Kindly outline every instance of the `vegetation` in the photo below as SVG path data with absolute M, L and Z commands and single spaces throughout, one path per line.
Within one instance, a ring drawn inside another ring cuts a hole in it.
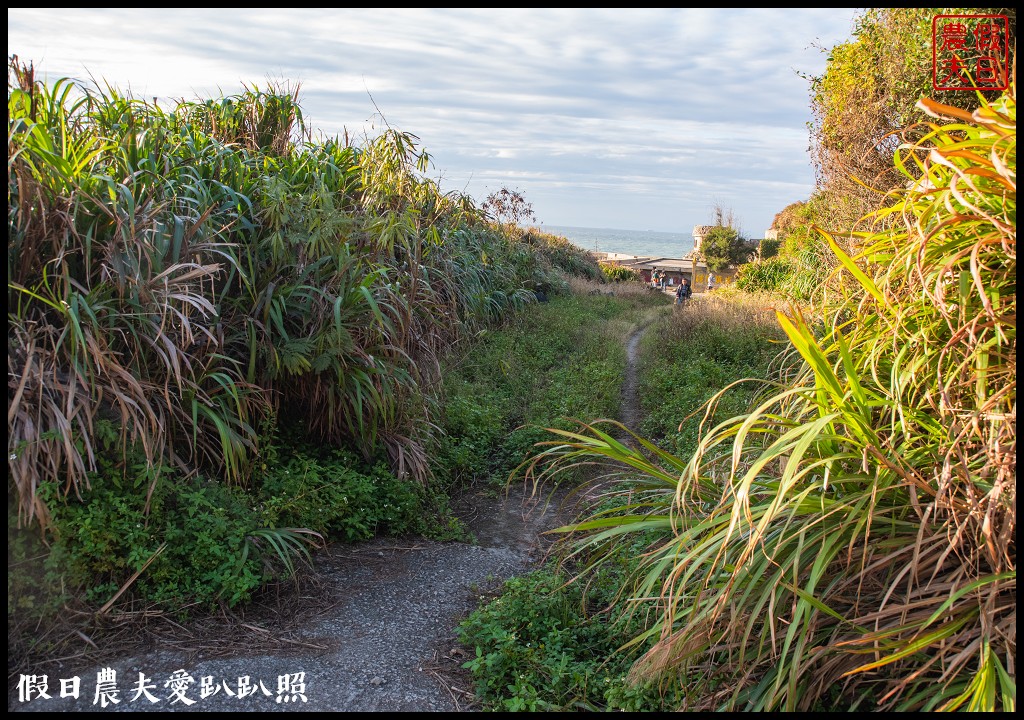
M 757 252 L 758 259 L 765 260 L 777 256 L 781 245 L 781 240 L 777 238 L 764 238 L 759 241 Z
M 794 261 L 787 257 L 773 256 L 744 266 L 739 270 L 736 281 L 737 287 L 742 290 L 748 292 L 785 293 L 797 270 Z
M 627 266 L 623 266 L 615 263 L 609 263 L 601 262 L 600 265 L 602 273 L 606 281 L 615 283 L 628 282 L 642 282 L 642 276 L 638 270 Z
M 533 211 L 532 204 L 527 201 L 521 190 L 504 187 L 487 195 L 481 207 L 492 219 L 501 222 L 518 225 L 536 221 L 536 217 Z
M 266 581 L 287 575 L 323 539 L 361 540 L 381 532 L 463 537 L 447 510 L 447 490 L 472 483 L 501 484 L 522 472 L 537 485 L 585 483 L 593 502 L 584 516 L 559 530 L 561 555 L 542 570 L 511 582 L 459 627 L 481 700 L 495 710 L 1015 710 L 1015 137 L 1015 88 L 973 110 L 917 98 L 930 74 L 919 43 L 934 9 L 868 9 L 852 42 L 833 49 L 825 74 L 812 80 L 818 191 L 778 213 L 779 252 L 740 268 L 736 285 L 670 314 L 664 296 L 623 281 L 611 297 L 596 289 L 626 270 L 600 266 L 564 239 L 522 226 L 534 213 L 519 190 L 501 189 L 482 204 L 442 190 L 423 175 L 430 161 L 411 135 L 390 130 L 376 139 L 315 141 L 305 128 L 297 91 L 278 87 L 163 109 L 112 90 L 96 91 L 63 81 L 46 88 L 13 58 L 9 70 L 9 622 L 55 615 L 74 590 L 98 615 L 126 598 L 184 611 L 243 603 Z M 644 322 L 637 428 L 616 423 L 627 335 Z M 749 248 L 721 208 L 702 250 L 712 272 L 745 262 Z
M 1007 44 L 1015 54 L 1015 8 L 869 8 L 858 18 L 853 40 L 831 48 L 824 74 L 811 77 L 813 157 L 817 170 L 826 213 L 815 217 L 817 223 L 833 229 L 852 227 L 862 216 L 881 207 L 886 192 L 903 186 L 905 178 L 893 163 L 893 156 L 901 142 L 911 142 L 920 137 L 918 122 L 926 119 L 915 103 L 927 96 L 945 104 L 969 110 L 978 103 L 978 93 L 950 90 L 936 94 L 933 83 L 932 22 L 936 14 L 1000 14 L 1009 17 L 1010 36 Z M 999 91 L 980 93 L 990 101 L 998 97 Z
M 665 298 L 639 287 L 630 292 L 620 287 L 615 296 L 590 294 L 601 285 L 576 278 L 573 293 L 560 295 L 511 319 L 505 327 L 485 334 L 464 353 L 450 357 L 444 375 L 445 410 L 440 422 L 445 433 L 434 452 L 438 474 L 458 485 L 488 483 L 500 488 L 544 434 L 543 426 L 571 427 L 568 417 L 614 417 L 618 411 L 621 380 L 626 363 L 624 338 L 642 312 L 667 304 Z
M 507 582 L 501 595 L 471 615 L 459 628 L 461 641 L 476 650 L 473 658 L 465 664 L 476 680 L 477 695 L 489 710 L 511 711 L 612 710 L 631 711 L 670 710 L 681 702 L 683 694 L 678 688 L 660 689 L 656 683 L 632 684 L 627 679 L 631 656 L 617 651 L 624 635 L 640 625 L 626 616 L 626 606 L 616 603 L 622 573 L 609 568 L 589 585 L 567 584 L 571 578 L 555 569 L 543 569 Z
M 701 254 L 710 271 L 714 273 L 722 273 L 730 267 L 741 265 L 749 260 L 752 248 L 734 227 L 718 225 L 712 228 L 701 242 Z
M 656 681 L 633 683 L 628 670 L 645 648 L 644 643 L 620 652 L 621 644 L 647 628 L 646 619 L 621 594 L 636 562 L 659 535 L 638 533 L 637 537 L 615 545 L 605 557 L 586 548 L 571 559 L 554 560 L 537 572 L 508 582 L 499 596 L 469 616 L 460 629 L 460 640 L 472 649 L 473 658 L 466 665 L 475 678 L 479 698 L 489 710 L 670 710 L 680 706 L 688 695 L 683 687 Z M 763 375 L 780 348 L 776 341 L 783 337 L 771 313 L 743 296 L 694 297 L 693 312 L 664 314 L 655 317 L 646 331 L 640 349 L 642 371 L 639 394 L 643 415 L 642 430 L 682 453 L 695 447 L 702 419 L 701 406 L 721 386 L 751 375 Z M 715 409 L 719 419 L 730 417 L 747 402 L 752 392 L 739 385 Z M 601 501 L 600 511 L 613 513 L 624 505 L 622 498 L 610 487 L 608 497 Z M 609 308 L 622 306 L 623 298 L 586 297 L 581 307 L 596 303 Z M 573 572 L 601 559 L 601 572 L 573 582 Z M 532 427 L 529 438 L 535 443 L 551 436 Z M 561 417 L 555 426 L 568 431 L 577 426 Z M 571 483 L 581 480 L 580 468 L 573 468 Z M 521 447 L 516 456 L 521 459 L 530 448 Z M 584 384 L 574 386 L 581 393 L 589 392 Z M 573 417 L 611 417 L 592 413 Z M 663 296 L 646 294 L 664 303 Z
M 439 443 L 440 364 L 461 342 L 507 320 L 543 292 L 567 291 L 571 272 L 600 278 L 598 265 L 563 238 L 495 224 L 468 197 L 444 192 L 424 175 L 429 160 L 412 135 L 392 130 L 358 144 L 339 139 L 315 140 L 305 126 L 296 87 L 248 88 L 237 96 L 160 107 L 112 89 L 91 89 L 63 79 L 49 86 L 36 81 L 31 67 L 12 57 L 9 66 L 9 236 L 8 245 L 9 369 L 9 542 L 16 571 L 9 576 L 9 611 L 36 617 L 77 591 L 91 603 L 135 599 L 172 609 L 242 602 L 267 578 L 288 574 L 321 538 L 363 539 L 377 532 L 458 535 L 433 476 L 427 450 Z M 42 573 L 26 561 L 47 554 Z
M 736 710 L 811 710 L 819 707 L 894 710 L 1015 710 L 1015 135 L 1015 91 L 971 113 L 923 100 L 923 111 L 954 122 L 922 129 L 922 141 L 902 147 L 897 160 L 910 182 L 875 218 L 882 229 L 850 236 L 860 251 L 852 258 L 830 234 L 822 232 L 841 270 L 815 321 L 796 308 L 777 316 L 791 347 L 775 382 L 766 383 L 751 408 L 721 422 L 710 416 L 693 453 L 673 453 L 639 437 L 632 446 L 619 441 L 608 423 L 582 424 L 577 431 L 553 430 L 555 437 L 530 467 L 540 481 L 586 462 L 609 461 L 617 485 L 590 517 L 565 529 L 579 559 L 578 582 L 617 565 L 624 547 L 643 538 L 645 550 L 622 587 L 619 601 L 650 620 L 626 645 L 645 650 L 630 672 L 635 681 L 659 679 L 686 690 L 689 708 Z M 729 387 L 707 404 L 709 417 Z

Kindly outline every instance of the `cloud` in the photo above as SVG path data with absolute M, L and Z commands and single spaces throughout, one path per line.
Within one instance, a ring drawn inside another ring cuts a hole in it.
M 542 219 L 550 224 L 675 230 L 705 221 L 712 198 L 725 198 L 751 227 L 766 226 L 779 209 L 810 194 L 814 179 L 807 154 L 808 86 L 797 72 L 815 74 L 824 68 L 823 48 L 848 38 L 854 9 L 267 9 L 59 9 L 9 8 L 8 48 L 49 76 L 104 80 L 143 97 L 177 98 L 237 93 L 245 84 L 300 83 L 303 111 L 314 127 L 328 136 L 374 134 L 386 123 L 418 136 L 435 161 L 433 172 L 453 189 L 465 189 L 478 198 L 505 184 L 522 188 Z

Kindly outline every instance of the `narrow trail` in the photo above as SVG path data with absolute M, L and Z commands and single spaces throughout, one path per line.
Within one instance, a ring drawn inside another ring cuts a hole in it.
M 630 335 L 626 344 L 626 365 L 621 392 L 619 419 L 621 423 L 631 430 L 635 430 L 640 420 L 640 406 L 638 394 L 639 384 L 637 359 L 640 342 L 649 323 L 649 322 L 636 327 Z
M 302 586 L 287 608 L 248 613 L 243 620 L 224 621 L 232 627 L 218 642 L 188 642 L 147 649 L 116 661 L 85 666 L 68 663 L 33 672 L 48 673 L 50 698 L 19 702 L 17 677 L 9 678 L 9 711 L 182 711 L 217 712 L 332 711 L 450 712 L 474 709 L 470 676 L 460 668 L 467 658 L 455 639 L 456 623 L 478 604 L 484 592 L 498 588 L 503 580 L 536 568 L 550 543 L 543 531 L 567 521 L 567 507 L 546 497 L 533 497 L 521 484 L 500 498 L 485 490 L 469 493 L 456 504 L 456 512 L 477 536 L 477 544 L 382 538 L 355 546 L 336 543 L 316 556 L 312 582 Z M 639 418 L 637 358 L 640 340 L 654 316 L 650 315 L 633 330 L 626 341 L 627 363 L 621 391 L 620 421 L 634 430 Z M 118 703 L 100 707 L 96 693 L 99 672 L 115 670 Z M 60 697 L 61 679 L 80 677 L 80 697 Z M 183 694 L 191 704 L 175 696 L 169 680 L 174 673 L 188 676 Z M 141 672 L 144 676 L 154 703 L 138 690 Z M 240 683 L 255 690 L 249 696 L 239 692 Z M 265 639 L 272 639 L 275 650 L 267 652 Z
M 639 395 L 639 370 L 638 366 L 639 346 L 648 328 L 660 314 L 665 312 L 665 308 L 657 308 L 653 311 L 647 313 L 633 329 L 626 340 L 626 363 L 620 397 L 619 421 L 626 427 L 635 432 L 642 418 L 641 405 Z M 630 445 L 632 439 L 627 437 L 622 440 Z

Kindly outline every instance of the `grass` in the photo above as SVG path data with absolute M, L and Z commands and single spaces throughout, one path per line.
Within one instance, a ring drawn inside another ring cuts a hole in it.
M 597 262 L 563 238 L 493 224 L 471 198 L 444 190 L 424 176 L 430 159 L 413 135 L 391 129 L 374 138 L 313 138 L 293 85 L 247 86 L 237 95 L 157 105 L 110 87 L 92 87 L 66 79 L 39 83 L 31 66 L 11 57 L 8 69 L 9 153 L 8 314 L 9 414 L 9 565 L 20 569 L 9 578 L 9 621 L 23 627 L 53 613 L 62 600 L 85 599 L 87 607 L 132 603 L 157 604 L 166 610 L 244 603 L 263 582 L 292 572 L 322 540 L 357 540 L 381 533 L 461 537 L 427 452 L 439 439 L 441 362 L 469 339 L 503 325 L 541 296 L 568 292 L 567 272 L 600 278 Z M 27 559 L 50 556 L 40 573 Z
M 460 628 L 460 639 L 471 648 L 475 658 L 466 664 L 476 679 L 478 696 L 489 710 L 671 710 L 692 700 L 686 688 L 655 678 L 634 683 L 629 668 L 654 640 L 646 640 L 624 650 L 622 645 L 650 628 L 653 616 L 623 594 L 639 563 L 662 536 L 654 518 L 648 518 L 648 530 L 586 546 L 570 556 L 561 555 L 536 573 L 510 582 L 499 597 L 472 614 Z M 628 325 L 610 317 L 608 342 L 615 341 L 618 353 L 636 325 L 648 322 L 640 350 L 642 423 L 640 428 L 681 449 L 694 446 L 703 416 L 702 405 L 720 386 L 767 370 L 781 349 L 782 333 L 764 302 L 740 294 L 696 297 L 684 312 L 676 312 L 665 295 L 643 291 L 636 296 L 644 302 Z M 636 511 L 644 491 L 635 484 L 621 486 L 612 477 L 596 497 L 597 525 Z M 580 287 L 579 302 L 592 317 L 617 298 L 589 294 L 591 287 Z M 602 457 L 579 457 L 587 465 L 559 474 L 559 480 L 572 484 L 582 477 L 591 478 Z M 628 432 L 606 420 L 607 442 L 616 443 Z M 720 402 L 718 412 L 725 413 L 730 404 L 743 404 L 750 393 L 737 390 L 735 399 Z M 553 424 L 564 433 L 577 430 L 577 423 Z M 618 402 L 621 373 L 608 402 Z M 582 572 L 596 562 L 600 570 L 590 574 Z M 550 433 L 533 436 L 540 443 L 550 438 Z M 674 476 L 665 477 L 665 487 L 674 487 Z M 586 318 L 570 316 L 573 327 Z M 590 416 L 615 418 L 617 413 Z M 661 301 L 648 307 L 650 297 Z
M 713 407 L 727 398 L 728 386 L 713 396 L 695 448 L 680 455 L 641 438 L 628 447 L 609 423 L 594 422 L 570 431 L 553 428 L 554 438 L 529 467 L 542 480 L 589 461 L 617 466 L 619 501 L 564 529 L 575 556 L 587 560 L 577 574 L 593 578 L 638 537 L 655 536 L 622 586 L 620 601 L 654 617 L 627 645 L 645 650 L 629 673 L 638 682 L 656 679 L 687 690 L 688 708 L 701 710 L 804 711 L 839 705 L 845 709 L 1015 711 L 1015 90 L 970 114 L 922 100 L 922 108 L 946 122 L 924 127 L 919 144 L 900 148 L 897 165 L 915 165 L 908 184 L 878 216 L 881 232 L 852 234 L 843 244 L 824 232 L 837 269 L 819 305 L 775 313 L 789 343 L 788 361 L 745 410 L 717 423 Z
M 618 415 L 621 378 L 626 364 L 624 340 L 646 312 L 666 304 L 666 300 L 640 286 L 627 289 L 627 285 L 616 285 L 616 296 L 589 294 L 596 291 L 605 292 L 605 285 L 577 278 L 570 280 L 572 293 L 553 297 L 550 302 L 531 307 L 498 330 L 484 332 L 466 350 L 451 357 L 444 373 L 444 439 L 438 444 L 436 474 L 461 484 L 490 483 L 500 487 L 543 436 L 542 428 L 551 424 L 570 426 L 572 417 L 614 417 Z

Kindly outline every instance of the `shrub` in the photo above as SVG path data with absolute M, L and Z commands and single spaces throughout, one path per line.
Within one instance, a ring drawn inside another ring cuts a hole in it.
M 793 277 L 795 270 L 793 261 L 785 257 L 771 257 L 742 266 L 739 270 L 737 277 L 736 284 L 739 289 L 748 292 L 767 292 L 771 293 L 780 292 L 787 288 Z
M 614 605 L 617 575 L 611 570 L 598 581 L 584 588 L 579 584 L 565 585 L 569 578 L 564 573 L 541 570 L 506 582 L 499 597 L 472 613 L 458 628 L 459 641 L 470 647 L 475 655 L 464 665 L 475 678 L 477 695 L 488 709 L 503 711 L 634 710 L 667 709 L 679 700 L 671 694 L 664 698 L 655 685 L 636 687 L 625 681 L 630 662 L 630 654 L 618 652 L 620 640 L 630 627 L 630 620 Z
M 600 263 L 601 271 L 606 281 L 618 283 L 623 282 L 640 282 L 642 279 L 641 273 L 636 269 L 612 263 L 605 263 Z
M 311 451 L 293 450 L 286 453 L 278 449 L 263 476 L 260 493 L 262 523 L 269 527 L 299 527 L 311 529 L 327 537 L 351 542 L 368 539 L 377 535 L 427 534 L 430 529 L 424 489 L 400 480 L 381 462 L 368 466 L 349 451 L 333 450 L 318 456 Z
M 69 589 L 80 592 L 87 603 L 103 604 L 142 569 L 129 594 L 174 611 L 196 604 L 209 609 L 222 599 L 229 606 L 245 600 L 268 578 L 270 568 L 262 565 L 259 553 L 247 553 L 244 548 L 259 525 L 258 516 L 243 494 L 200 478 L 185 481 L 169 468 L 160 468 L 162 476 L 147 499 L 151 476 L 147 466 L 137 465 L 124 475 L 111 465 L 90 476 L 91 490 L 83 499 L 59 497 L 55 484 L 40 489 L 52 510 L 54 541 L 45 562 L 49 573 L 59 577 Z
M 764 238 L 759 241 L 758 248 L 758 255 L 759 259 L 764 260 L 777 256 L 783 240 L 776 238 Z
M 842 273 L 816 321 L 797 308 L 777 317 L 800 361 L 766 385 L 750 409 L 704 430 L 694 453 L 678 456 L 638 437 L 632 447 L 618 441 L 616 424 L 592 423 L 573 432 L 555 431 L 549 449 L 534 458 L 541 480 L 584 462 L 608 462 L 623 480 L 622 505 L 614 513 L 599 512 L 567 529 L 578 552 L 605 554 L 614 568 L 617 547 L 635 533 L 660 533 L 623 589 L 626 600 L 657 612 L 657 620 L 634 640 L 658 639 L 632 669 L 634 679 L 673 678 L 698 696 L 697 709 L 798 711 L 829 706 L 903 711 L 1015 709 L 1016 572 L 1015 567 L 1015 86 L 999 101 L 970 113 L 922 100 L 924 111 L 960 122 L 919 128 L 925 139 L 900 151 L 897 165 L 915 164 L 911 182 L 880 214 L 881 232 L 853 234 L 859 253 L 852 258 L 829 233 L 822 233 Z M 586 569 L 600 573 L 600 559 Z

